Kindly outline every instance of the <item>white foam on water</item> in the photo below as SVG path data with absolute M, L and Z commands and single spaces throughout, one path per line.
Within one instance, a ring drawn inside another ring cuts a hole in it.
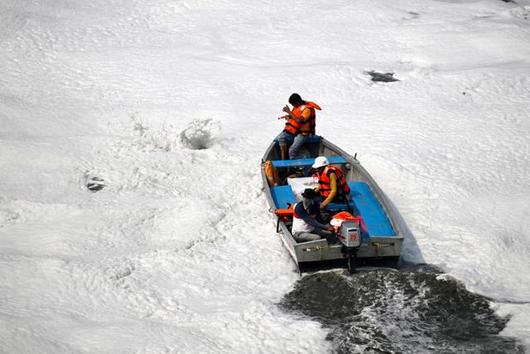
M 355 153 L 397 207 L 412 232 L 404 251 L 405 259 L 437 264 L 472 290 L 499 300 L 499 312 L 513 315 L 503 334 L 513 335 L 530 345 L 528 325 L 530 226 L 526 218 L 530 207 L 530 125 L 527 115 L 530 92 L 530 23 L 527 18 L 530 2 L 474 1 L 327 2 L 307 4 L 268 0 L 257 4 L 225 0 L 213 2 L 121 1 L 22 2 L 7 0 L 0 5 L 0 289 L 0 344 L 5 352 L 325 352 L 331 349 L 322 325 L 281 312 L 275 305 L 299 278 L 274 230 L 261 187 L 258 162 L 270 142 L 283 126 L 276 118 L 292 91 L 320 104 L 317 131 L 350 153 Z M 392 72 L 399 82 L 373 83 L 365 71 Z M 93 193 L 87 189 L 87 176 L 102 178 L 106 187 Z

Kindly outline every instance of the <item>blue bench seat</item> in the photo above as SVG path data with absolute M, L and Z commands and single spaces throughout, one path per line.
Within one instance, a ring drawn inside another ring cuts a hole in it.
M 290 204 L 295 204 L 297 201 L 295 196 L 292 190 L 290 185 L 283 185 L 281 186 L 275 186 L 271 188 L 271 192 L 273 200 L 277 209 L 287 209 Z
M 367 183 L 363 182 L 348 182 L 349 186 L 350 186 L 352 199 L 355 209 L 362 217 L 366 225 L 367 229 L 369 235 L 378 236 L 395 236 L 395 233 L 387 216 L 379 202 L 370 189 Z
M 273 167 L 278 168 L 300 167 L 304 167 L 313 165 L 315 158 L 308 158 L 306 159 L 280 160 L 272 160 Z M 339 164 L 344 164 L 348 162 L 344 157 L 340 156 L 331 156 L 327 157 L 329 162 L 334 165 Z

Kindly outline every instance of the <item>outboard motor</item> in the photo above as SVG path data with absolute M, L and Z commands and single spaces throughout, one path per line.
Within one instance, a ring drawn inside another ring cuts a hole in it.
M 359 248 L 361 244 L 361 236 L 358 224 L 353 221 L 343 221 L 339 229 L 338 237 L 342 244 L 347 248 Z
M 343 252 L 347 256 L 348 262 L 348 267 L 350 274 L 355 272 L 355 260 L 357 252 L 361 246 L 362 240 L 360 226 L 361 219 L 352 215 L 348 212 L 340 212 L 334 216 L 330 223 L 335 226 L 335 230 L 338 237 L 343 246 Z
M 343 221 L 339 229 L 338 237 L 343 246 L 348 259 L 348 269 L 350 274 L 353 274 L 355 271 L 355 263 L 356 255 L 358 250 L 361 245 L 362 240 L 359 226 L 356 222 L 347 220 Z

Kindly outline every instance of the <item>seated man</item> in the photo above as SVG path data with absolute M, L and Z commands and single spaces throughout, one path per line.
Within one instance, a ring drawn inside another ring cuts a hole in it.
M 295 205 L 293 217 L 292 234 L 296 241 L 303 242 L 317 240 L 321 238 L 325 238 L 330 241 L 334 238 L 333 229 L 331 225 L 322 224 L 318 219 L 320 215 L 320 208 L 319 204 L 315 199 L 319 197 L 319 193 L 312 189 L 306 189 L 302 194 L 303 200 Z
M 323 209 L 331 202 L 343 203 L 350 199 L 350 189 L 343 173 L 341 169 L 332 165 L 330 165 L 328 159 L 324 156 L 320 156 L 316 158 L 312 168 L 316 170 L 316 174 L 319 183 L 318 190 L 323 200 L 319 207 Z

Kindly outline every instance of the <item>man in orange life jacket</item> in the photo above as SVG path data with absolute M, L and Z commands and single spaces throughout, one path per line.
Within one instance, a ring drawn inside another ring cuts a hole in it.
M 316 158 L 312 168 L 316 170 L 316 174 L 318 178 L 318 184 L 319 182 L 318 190 L 323 201 L 320 205 L 321 209 L 325 208 L 329 203 L 333 202 L 344 203 L 350 199 L 350 189 L 343 173 L 340 168 L 330 165 L 328 159 L 324 156 L 320 156 Z
M 293 107 L 292 111 L 287 105 L 282 109 L 287 115 L 283 117 L 287 120 L 284 129 L 277 138 L 279 142 L 280 151 L 282 159 L 295 159 L 301 146 L 304 144 L 308 137 L 315 134 L 316 120 L 316 115 L 315 110 L 321 110 L 320 106 L 315 103 L 303 100 L 298 93 L 293 93 L 289 98 L 289 102 Z M 291 145 L 288 151 L 288 158 L 287 155 L 287 147 L 289 143 Z

